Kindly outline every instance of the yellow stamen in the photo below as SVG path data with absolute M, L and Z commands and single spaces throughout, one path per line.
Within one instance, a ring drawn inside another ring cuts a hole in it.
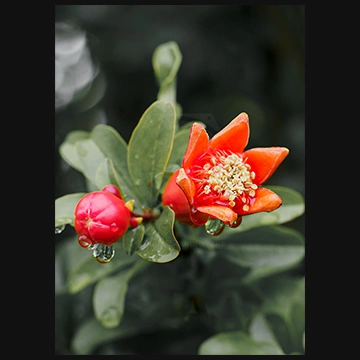
M 228 200 L 231 207 L 235 206 L 235 200 L 238 196 L 244 204 L 243 208 L 244 212 L 249 210 L 248 197 L 255 197 L 255 190 L 259 187 L 251 181 L 255 179 L 255 172 L 251 170 L 251 166 L 243 161 L 241 157 L 233 153 L 229 155 L 224 152 L 219 152 L 216 157 L 212 156 L 209 162 L 204 165 L 202 173 L 205 185 L 202 191 L 206 194 L 209 194 L 212 190 L 218 193 L 224 200 Z

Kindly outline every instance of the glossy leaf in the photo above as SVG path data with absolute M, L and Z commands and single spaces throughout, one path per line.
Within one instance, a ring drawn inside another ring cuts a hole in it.
M 131 268 L 125 269 L 113 276 L 105 278 L 97 283 L 94 290 L 93 301 L 94 312 L 95 316 L 105 328 L 113 328 L 119 325 L 124 313 L 125 299 L 130 279 L 138 272 L 145 268 L 149 264 L 145 261 L 139 260 Z
M 199 349 L 199 355 L 284 355 L 282 349 L 275 343 L 268 341 L 256 341 L 243 331 L 235 331 L 233 332 L 226 332 L 217 334 L 211 337 L 202 343 Z
M 59 147 L 59 152 L 64 161 L 65 161 L 71 166 L 82 173 L 82 167 L 76 148 L 76 142 L 82 140 L 88 139 L 90 136 L 90 132 L 80 130 L 76 130 L 71 132 L 67 135 L 62 143 Z
M 107 158 L 105 158 L 103 162 L 100 163 L 97 170 L 95 175 L 95 179 L 96 185 L 98 189 L 102 189 L 105 185 L 111 184 L 115 185 L 119 188 L 121 193 L 121 188 L 115 173 L 115 170 L 111 159 Z
M 128 169 L 127 162 L 127 153 L 128 151 L 126 143 L 119 133 L 112 127 L 107 125 L 97 125 L 91 133 L 91 139 L 93 140 L 105 157 L 111 160 L 113 167 L 110 172 L 115 179 L 113 181 L 117 180 L 114 184 L 119 186 L 122 196 L 125 201 L 131 200 L 135 200 L 135 208 L 140 209 L 142 204 L 133 191 L 134 185 L 131 180 Z M 114 174 L 112 174 L 113 170 Z
M 123 235 L 122 241 L 124 249 L 125 252 L 130 256 L 138 249 L 141 244 L 142 241 L 145 233 L 145 230 L 144 225 L 141 224 L 136 227 L 131 229 L 128 229 L 124 236 Z
M 132 264 L 136 259 L 127 255 L 122 248 L 121 244 L 118 241 L 113 247 L 115 251 L 115 255 L 111 262 L 104 264 L 100 264 L 95 260 L 90 250 L 88 253 L 88 257 L 83 261 L 74 266 L 69 274 L 67 281 L 67 288 L 70 293 L 76 293 L 88 286 L 109 275 L 115 271 L 128 266 Z
M 224 256 L 228 260 L 242 267 L 247 267 L 251 269 L 249 273 L 243 278 L 242 282 L 250 282 L 258 279 L 289 268 L 297 264 L 304 258 L 305 252 L 303 237 L 301 233 L 296 230 L 280 226 L 269 226 L 254 229 L 248 232 L 237 234 L 227 238 L 222 248 L 218 250 L 220 255 Z
M 96 176 L 99 165 L 105 161 L 105 157 L 96 144 L 91 138 L 80 141 L 78 141 L 75 145 L 80 160 L 81 168 L 82 166 L 82 171 L 84 175 L 91 183 L 96 184 Z
M 172 150 L 176 122 L 175 108 L 171 103 L 162 101 L 156 101 L 145 111 L 133 132 L 129 141 L 128 150 L 128 167 L 130 175 L 135 186 L 133 191 L 141 198 L 143 206 L 151 208 L 157 204 L 159 191 L 167 164 Z
M 149 261 L 160 263 L 165 263 L 173 260 L 180 254 L 180 246 L 175 237 L 173 232 L 174 220 L 174 213 L 167 205 L 157 220 L 153 223 L 147 223 L 145 226 L 145 232 L 144 239 L 138 250 L 136 251 L 139 256 Z
M 68 194 L 58 198 L 55 201 L 55 227 L 60 227 L 64 225 L 68 224 L 72 226 L 74 225 L 74 212 L 76 205 L 81 198 L 86 194 L 84 193 L 74 193 L 72 194 Z
M 270 225 L 279 225 L 290 221 L 302 215 L 305 209 L 304 200 L 303 196 L 298 192 L 292 189 L 280 186 L 270 186 L 265 185 L 263 186 L 273 191 L 281 197 L 282 201 L 282 205 L 277 209 L 268 213 L 264 212 L 243 216 L 241 225 L 237 228 L 225 229 L 225 230 L 222 236 L 226 236 L 231 233 L 242 232 L 253 228 Z

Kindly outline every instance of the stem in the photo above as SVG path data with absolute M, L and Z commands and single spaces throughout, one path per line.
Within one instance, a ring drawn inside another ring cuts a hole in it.
M 147 210 L 143 210 L 143 214 L 139 214 L 131 211 L 131 217 L 139 217 L 143 218 L 143 223 L 145 223 L 149 221 L 154 221 L 159 215 L 153 213 L 151 209 Z

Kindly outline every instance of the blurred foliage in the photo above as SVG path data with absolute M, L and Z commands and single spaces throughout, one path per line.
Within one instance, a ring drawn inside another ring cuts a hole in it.
M 305 354 L 304 219 L 301 195 L 305 195 L 304 176 L 304 69 L 304 5 L 290 5 L 56 5 L 55 18 L 55 196 L 58 202 L 70 193 L 83 193 L 108 180 L 117 171 L 122 165 L 104 162 L 99 151 L 96 164 L 101 163 L 107 177 L 99 176 L 91 159 L 78 157 L 77 140 L 95 151 L 100 135 L 108 137 L 106 152 L 122 151 L 143 113 L 158 98 L 177 100 L 176 114 L 180 126 L 192 121 L 203 122 L 211 137 L 242 111 L 249 113 L 251 132 L 248 147 L 278 145 L 290 148 L 290 155 L 272 176 L 271 183 L 286 191 L 291 204 L 287 219 L 285 206 L 279 216 L 250 218 L 231 235 L 226 231 L 213 242 L 204 240 L 204 229 L 196 229 L 191 236 L 181 226 L 174 229 L 186 239 L 181 245 L 182 250 L 175 261 L 159 265 L 144 261 L 131 250 L 134 241 L 130 236 L 124 244 L 116 244 L 117 255 L 113 261 L 105 266 L 96 264 L 88 252 L 78 246 L 73 230 L 70 225 L 56 237 L 55 270 L 55 354 L 175 355 L 218 354 Z M 185 125 L 175 136 L 176 150 L 171 153 L 169 166 L 179 161 L 188 129 Z M 177 66 L 168 68 L 168 72 L 156 71 L 156 60 L 161 59 L 161 70 L 177 56 L 179 50 L 183 54 Z M 60 221 L 54 225 L 71 224 L 67 209 L 61 208 Z M 171 51 L 163 50 L 157 46 L 171 41 Z M 117 129 L 123 139 L 115 142 L 112 128 Z M 286 228 L 277 224 L 288 221 Z M 156 48 L 163 55 L 157 58 Z

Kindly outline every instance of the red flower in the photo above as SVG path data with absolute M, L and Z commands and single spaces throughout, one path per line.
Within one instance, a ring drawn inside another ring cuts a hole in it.
M 244 112 L 240 114 L 210 140 L 206 131 L 199 123 L 192 124 L 188 145 L 176 181 L 187 197 L 190 207 L 189 215 L 193 223 L 198 226 L 205 224 L 209 217 L 219 219 L 229 226 L 233 225 L 238 217 L 264 211 L 269 212 L 278 208 L 282 203 L 281 198 L 270 190 L 259 186 L 267 181 L 290 151 L 284 147 L 271 147 L 255 148 L 244 151 L 249 139 L 249 122 L 248 115 Z

